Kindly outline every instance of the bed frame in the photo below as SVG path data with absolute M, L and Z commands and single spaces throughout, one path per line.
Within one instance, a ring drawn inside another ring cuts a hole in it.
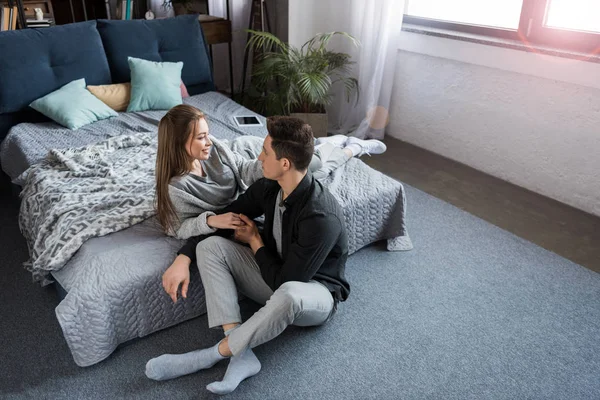
M 174 305 L 161 289 L 161 276 L 181 244 L 151 224 L 151 219 L 110 234 L 87 239 L 66 265 L 53 272 L 54 279 L 63 283 L 55 286 L 61 300 L 55 312 L 76 364 L 80 366 L 90 366 L 105 359 L 120 345 L 202 314 L 205 310 L 203 290 L 197 270 L 192 269 L 192 278 L 196 283 L 190 290 L 187 301 Z M 101 40 L 94 21 L 50 28 L 39 32 L 28 30 L 0 33 L 0 49 L 15 46 L 15 54 L 22 47 L 28 50 L 22 56 L 33 62 L 41 57 L 28 47 L 28 40 L 36 42 L 42 34 L 49 42 L 67 40 L 79 27 L 84 31 L 76 37 L 82 42 L 86 36 L 101 52 L 106 51 L 106 68 L 91 74 L 91 79 L 100 79 L 93 85 L 127 81 L 125 61 L 128 55 L 146 58 L 155 50 L 156 61 L 162 60 L 162 51 L 168 57 L 182 57 L 178 61 L 184 61 L 183 81 L 192 97 L 184 101 L 205 111 L 213 120 L 218 112 L 228 116 L 240 111 L 251 112 L 242 106 L 213 91 L 212 70 L 208 67 L 202 73 L 202 65 L 210 64 L 206 45 L 196 46 L 193 51 L 184 48 L 179 55 L 173 55 L 173 46 L 189 44 L 191 35 L 198 33 L 198 41 L 204 40 L 195 15 L 152 21 L 97 21 L 105 29 Z M 353 252 L 378 240 L 388 239 L 388 250 L 392 239 L 400 238 L 402 247 L 393 250 L 408 250 L 411 246 L 404 224 L 405 202 L 404 191 L 400 183 L 370 168 L 357 159 L 351 159 L 336 176 L 330 175 L 326 184 L 343 207 L 349 234 L 349 253 Z M 45 82 L 35 87 L 42 92 L 25 94 L 31 98 L 13 98 L 8 94 L 17 90 L 19 85 L 10 87 L 8 80 L 0 81 L 0 139 L 7 132 L 1 132 L 7 121 L 17 122 L 13 114 L 23 112 L 31 101 L 57 89 L 70 81 L 81 77 L 77 68 L 65 76 L 58 74 L 65 82 L 55 81 L 41 89 Z M 211 127 L 216 137 L 218 128 L 225 139 L 225 134 L 263 136 L 255 134 L 223 123 Z M 41 75 L 58 62 L 56 54 L 46 54 L 42 59 L 51 61 L 53 65 L 38 65 Z M 62 67 L 82 61 L 73 55 L 78 49 L 65 53 Z M 11 132 L 11 138 L 16 138 L 18 133 L 28 133 L 37 126 L 20 125 Z M 3 182 L 18 202 L 20 187 L 10 184 L 3 173 Z M 139 48 L 132 48 L 122 37 L 142 37 Z M 12 58 L 0 58 L 0 74 L 10 66 Z M 153 42 L 140 34 L 149 30 L 157 34 Z M 119 279 L 123 272 L 127 273 L 128 279 Z M 127 35 L 128 30 L 137 30 L 137 34 Z M 35 160 L 28 160 L 27 165 L 36 164 Z M 29 118 L 18 122 L 35 122 Z M 112 273 L 111 279 L 105 279 L 108 273 Z M 87 66 L 94 70 L 96 64 Z M 147 263 L 140 260 L 147 256 Z

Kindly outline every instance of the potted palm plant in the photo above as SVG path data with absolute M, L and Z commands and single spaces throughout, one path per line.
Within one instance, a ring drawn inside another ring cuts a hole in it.
M 348 54 L 327 50 L 326 46 L 334 36 L 341 36 L 351 41 L 353 45 L 358 46 L 358 41 L 346 32 L 332 32 L 318 34 L 298 48 L 285 43 L 271 33 L 249 30 L 251 37 L 247 45 L 258 53 L 258 62 L 253 68 L 251 86 L 248 91 L 249 104 L 255 111 L 267 116 L 274 115 L 291 115 L 301 118 L 311 125 L 315 136 L 327 136 L 327 115 L 324 107 L 332 102 L 331 86 L 339 82 L 345 86 L 346 101 L 350 102 L 354 95 L 358 102 L 359 88 L 357 79 L 351 76 L 349 67 L 353 64 Z

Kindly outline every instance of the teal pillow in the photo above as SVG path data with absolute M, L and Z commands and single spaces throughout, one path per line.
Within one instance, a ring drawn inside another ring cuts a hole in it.
M 167 110 L 177 105 L 182 104 L 182 99 L 180 86 L 181 82 L 181 73 L 183 66 L 183 62 L 155 62 L 129 57 L 128 58 L 131 74 L 131 98 L 127 110 L 129 112 L 152 110 Z
M 45 96 L 34 101 L 30 105 L 32 108 L 60 124 L 73 130 L 77 129 L 85 125 L 104 119 L 118 115 L 118 114 L 86 89 L 86 83 L 84 78 L 70 82 L 59 89 Z

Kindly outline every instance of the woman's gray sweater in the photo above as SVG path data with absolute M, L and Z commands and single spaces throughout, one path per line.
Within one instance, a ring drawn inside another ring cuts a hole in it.
M 233 151 L 224 143 L 216 139 L 211 138 L 213 144 L 209 159 L 201 163 L 206 176 L 202 177 L 189 173 L 185 175 L 172 178 L 169 187 L 169 195 L 178 218 L 174 221 L 175 231 L 169 233 L 174 236 L 181 239 L 212 233 L 217 231 L 207 225 L 207 218 L 233 201 L 253 183 L 263 177 L 261 164 L 257 159 L 250 160 Z
M 206 176 L 202 177 L 193 174 L 189 174 L 172 178 L 169 187 L 169 195 L 176 213 L 175 231 L 168 233 L 183 240 L 195 236 L 209 234 L 217 231 L 207 225 L 207 218 L 231 203 L 252 184 L 263 176 L 261 163 L 256 158 L 261 152 L 264 139 L 253 136 L 242 136 L 229 143 L 212 138 L 213 145 L 209 159 L 201 163 Z M 308 168 L 316 179 L 322 179 L 348 161 L 349 157 L 342 149 L 327 143 L 315 148 L 314 156 Z

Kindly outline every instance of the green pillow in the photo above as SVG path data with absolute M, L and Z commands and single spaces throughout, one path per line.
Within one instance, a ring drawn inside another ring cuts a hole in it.
M 86 83 L 84 78 L 70 82 L 59 89 L 47 95 L 32 102 L 29 106 L 58 123 L 73 130 L 77 129 L 85 125 L 104 119 L 118 115 L 118 114 L 86 89 Z
M 129 57 L 128 58 L 131 74 L 131 98 L 127 110 L 129 112 L 152 110 L 167 110 L 177 105 L 182 104 L 182 99 L 180 86 L 181 82 L 181 73 L 183 66 L 183 62 L 155 62 Z

